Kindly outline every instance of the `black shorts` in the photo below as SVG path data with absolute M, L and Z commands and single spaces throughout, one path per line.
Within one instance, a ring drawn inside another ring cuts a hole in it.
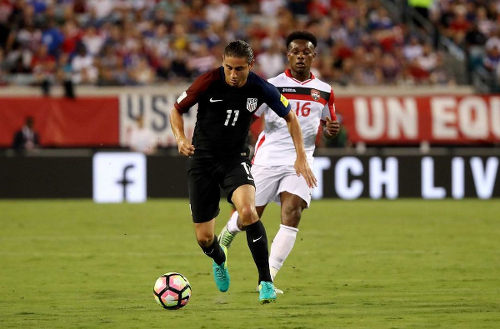
M 193 222 L 200 223 L 209 221 L 217 216 L 220 210 L 219 205 L 221 194 L 221 189 L 227 196 L 227 200 L 231 203 L 232 194 L 237 187 L 248 184 L 255 186 L 250 170 L 251 165 L 248 157 L 235 157 L 223 159 L 210 156 L 204 156 L 202 157 L 190 157 L 188 160 L 187 174 L 191 213 L 193 218 Z

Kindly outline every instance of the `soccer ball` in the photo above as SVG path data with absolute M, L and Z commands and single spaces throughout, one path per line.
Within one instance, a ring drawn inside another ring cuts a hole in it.
M 159 305 L 166 309 L 173 310 L 184 307 L 188 302 L 192 294 L 192 290 L 189 282 L 186 277 L 179 273 L 175 272 L 168 272 L 157 279 L 154 286 L 153 291 L 155 299 Z

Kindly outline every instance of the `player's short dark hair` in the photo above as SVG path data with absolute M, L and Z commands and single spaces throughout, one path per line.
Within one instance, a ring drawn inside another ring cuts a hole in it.
M 287 48 L 289 47 L 290 43 L 294 41 L 295 40 L 305 40 L 310 41 L 313 45 L 315 48 L 317 45 L 317 38 L 311 33 L 307 31 L 295 31 L 293 32 L 287 36 L 286 40 L 286 44 Z
M 224 56 L 243 58 L 243 57 L 247 58 L 247 61 L 249 65 L 254 59 L 254 55 L 253 50 L 250 45 L 246 42 L 242 40 L 237 40 L 232 42 L 231 42 L 225 47 L 224 52 Z

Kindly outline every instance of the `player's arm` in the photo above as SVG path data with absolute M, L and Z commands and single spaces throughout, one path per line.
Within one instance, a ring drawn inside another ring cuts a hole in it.
M 198 102 L 198 97 L 216 77 L 219 71 L 216 69 L 203 74 L 196 79 L 190 87 L 179 96 L 170 112 L 170 122 L 172 131 L 177 143 L 179 153 L 186 156 L 194 155 L 195 148 L 187 138 L 186 138 L 184 130 L 184 122 L 182 114 L 187 112 L 190 108 Z
M 289 111 L 287 115 L 283 117 L 286 120 L 289 132 L 293 141 L 297 156 L 294 166 L 298 176 L 302 175 L 305 179 L 309 187 L 313 187 L 317 186 L 317 181 L 308 163 L 306 153 L 304 148 L 302 132 L 300 126 L 298 119 L 294 111 Z
M 325 107 L 326 114 L 324 120 L 322 120 L 323 126 L 323 135 L 327 138 L 333 138 L 339 133 L 340 129 L 340 124 L 337 119 L 335 107 L 334 102 L 334 95 L 333 88 L 330 92 L 330 96 L 328 102 Z
M 170 122 L 172 131 L 175 138 L 177 142 L 178 148 L 179 153 L 183 155 L 188 156 L 193 155 L 195 149 L 193 145 L 189 142 L 185 135 L 184 128 L 184 121 L 181 113 L 174 107 L 170 112 Z

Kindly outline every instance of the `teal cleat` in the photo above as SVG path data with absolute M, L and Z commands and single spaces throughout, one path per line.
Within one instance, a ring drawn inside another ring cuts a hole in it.
M 227 226 L 226 224 L 218 236 L 218 240 L 221 245 L 226 247 L 229 248 L 236 234 L 231 233 L 227 228 Z
M 272 303 L 270 302 L 275 302 L 277 297 L 273 283 L 268 281 L 261 281 L 260 285 L 259 286 L 259 300 L 261 304 Z
M 274 286 L 275 293 L 278 295 L 279 294 L 284 294 L 284 291 Z M 258 286 L 256 286 L 256 290 L 254 291 L 258 292 L 260 291 L 259 289 L 260 285 Z
M 218 289 L 222 292 L 226 292 L 229 288 L 230 282 L 230 278 L 229 273 L 227 267 L 227 249 L 225 246 L 221 245 L 222 248 L 226 256 L 226 260 L 220 265 L 216 264 L 214 260 L 212 265 L 213 269 L 214 279 Z

